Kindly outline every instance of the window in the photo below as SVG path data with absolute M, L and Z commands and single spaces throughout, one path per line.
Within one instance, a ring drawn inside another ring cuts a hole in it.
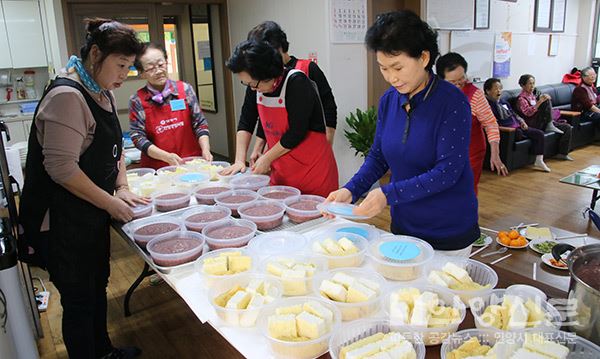
M 217 112 L 216 92 L 213 68 L 212 38 L 210 28 L 210 14 L 208 5 L 191 5 L 191 12 L 192 38 L 194 50 L 194 64 L 196 76 L 197 90 L 197 94 L 200 101 L 200 105 L 203 111 Z

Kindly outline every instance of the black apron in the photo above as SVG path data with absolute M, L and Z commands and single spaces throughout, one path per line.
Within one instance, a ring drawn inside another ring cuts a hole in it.
M 20 203 L 20 222 L 24 230 L 25 245 L 31 246 L 35 251 L 37 264 L 47 268 L 53 281 L 68 283 L 79 282 L 92 277 L 109 279 L 110 231 L 110 217 L 107 212 L 82 199 L 77 197 L 52 180 L 44 168 L 42 148 L 37 138 L 36 122 L 34 119 L 29 136 L 24 188 Z M 79 167 L 97 186 L 111 195 L 114 193 L 122 147 L 122 134 L 115 108 L 111 100 L 112 112 L 107 111 L 100 107 L 80 84 L 70 79 L 58 78 L 47 87 L 42 98 L 52 89 L 59 86 L 70 86 L 81 92 L 96 121 L 96 126 L 92 142 L 79 159 Z M 40 232 L 40 228 L 45 215 L 49 209 L 50 232 Z M 27 251 L 21 256 L 27 260 Z

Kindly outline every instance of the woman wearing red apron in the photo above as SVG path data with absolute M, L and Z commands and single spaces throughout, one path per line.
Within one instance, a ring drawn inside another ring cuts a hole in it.
M 172 81 L 168 79 L 166 51 L 158 45 L 149 44 L 142 55 L 136 63 L 136 67 L 143 78 L 147 80 L 147 85 L 140 89 L 130 98 L 129 107 L 129 113 L 131 132 L 131 137 L 136 147 L 142 151 L 141 166 L 157 169 L 169 165 L 183 164 L 182 158 L 192 156 L 201 156 L 208 161 L 212 161 L 209 142 L 207 121 L 201 112 L 197 98 L 191 86 L 181 81 Z
M 271 173 L 271 185 L 286 185 L 296 187 L 303 193 L 325 196 L 330 192 L 338 188 L 338 173 L 334 155 L 325 135 L 325 125 L 319 98 L 310 81 L 302 71 L 284 68 L 281 57 L 277 51 L 266 42 L 245 41 L 237 46 L 226 65 L 232 72 L 237 74 L 241 82 L 255 91 L 247 92 L 238 126 L 235 163 L 224 171 L 228 174 L 244 170 L 249 143 L 259 117 L 263 127 L 269 150 L 252 165 L 253 173 Z
M 483 163 L 486 151 L 486 139 L 483 132 L 484 128 L 487 135 L 487 140 L 490 144 L 490 167 L 492 171 L 497 171 L 499 175 L 507 176 L 508 172 L 507 168 L 502 162 L 499 155 L 499 142 L 500 138 L 499 129 L 497 122 L 482 91 L 466 79 L 467 62 L 460 54 L 454 53 L 449 53 L 439 58 L 436 63 L 436 69 L 437 75 L 461 89 L 468 99 L 471 107 L 472 118 L 471 137 L 469 149 L 469 155 L 470 163 L 474 176 L 474 184 L 476 195 L 478 192 L 478 184 L 481 176 Z

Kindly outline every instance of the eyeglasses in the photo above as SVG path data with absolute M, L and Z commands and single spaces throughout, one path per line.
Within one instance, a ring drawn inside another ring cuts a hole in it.
M 156 72 L 157 70 L 161 69 L 165 69 L 167 66 L 167 62 L 162 60 L 161 60 L 145 69 L 143 71 L 151 74 Z
M 241 84 L 252 89 L 257 89 L 261 81 L 262 80 L 257 80 L 255 84 L 249 83 L 245 83 L 244 81 L 240 81 Z

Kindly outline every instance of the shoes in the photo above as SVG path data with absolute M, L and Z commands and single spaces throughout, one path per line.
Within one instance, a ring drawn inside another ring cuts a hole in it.
M 102 359 L 128 359 L 135 358 L 141 355 L 142 351 L 139 348 L 132 346 L 131 347 L 115 348 L 108 354 L 102 357 Z
M 533 166 L 535 168 L 533 169 L 539 170 L 545 172 L 551 172 L 551 169 L 544 163 L 546 162 L 540 161 L 538 162 L 536 161 Z
M 555 126 L 553 122 L 551 120 L 547 125 L 545 131 L 548 132 L 555 132 L 559 134 L 564 134 L 564 132 Z
M 570 156 L 567 154 L 558 154 L 554 157 L 562 160 L 573 161 L 575 160 Z
M 154 274 L 149 277 L 149 284 L 152 286 L 157 286 L 163 282 L 163 280 L 159 275 L 155 274 Z

